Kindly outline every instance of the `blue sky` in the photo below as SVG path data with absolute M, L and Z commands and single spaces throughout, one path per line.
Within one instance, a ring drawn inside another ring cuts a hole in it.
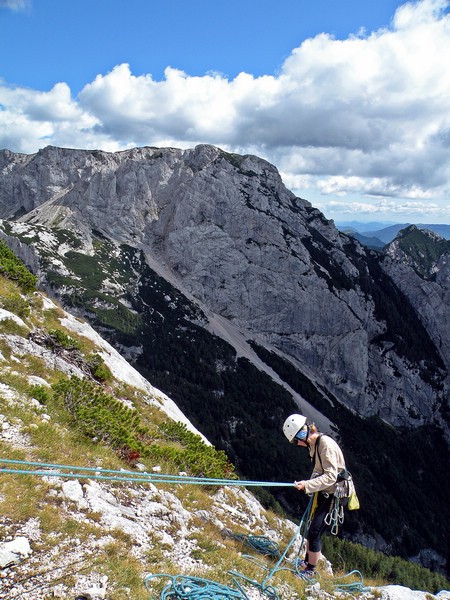
M 336 220 L 450 223 L 450 21 L 448 0 L 422 0 L 415 2 L 337 0 L 278 0 L 218 0 L 120 0 L 0 0 L 0 148 L 31 154 L 48 145 L 115 150 L 141 145 L 191 147 L 199 143 L 211 143 L 233 152 L 258 154 L 276 165 L 288 187 Z

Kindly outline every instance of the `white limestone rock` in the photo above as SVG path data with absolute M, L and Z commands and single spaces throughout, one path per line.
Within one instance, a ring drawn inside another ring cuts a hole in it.
M 20 536 L 9 542 L 4 542 L 0 544 L 0 568 L 4 568 L 12 564 L 17 564 L 24 558 L 30 555 L 32 551 L 29 541 L 25 536 Z
M 381 600 L 429 600 L 435 597 L 438 597 L 442 600 L 447 597 L 448 599 L 450 596 L 450 592 L 441 592 L 436 596 L 424 591 L 412 590 L 406 587 L 398 585 L 390 585 L 388 586 L 374 588 L 374 590 L 381 594 Z

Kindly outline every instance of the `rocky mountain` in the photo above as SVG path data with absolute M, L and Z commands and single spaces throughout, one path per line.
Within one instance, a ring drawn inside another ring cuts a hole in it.
M 443 249 L 430 278 L 415 269 L 407 257 L 378 256 L 338 230 L 318 210 L 286 189 L 275 167 L 258 157 L 229 154 L 209 145 L 190 150 L 139 148 L 117 153 L 47 148 L 32 156 L 0 152 L 0 210 L 2 237 L 39 276 L 43 285 L 79 314 L 86 318 L 150 381 L 169 395 L 202 433 L 226 453 L 247 477 L 282 479 L 308 467 L 280 439 L 280 426 L 286 415 L 299 409 L 341 440 L 359 481 L 362 499 L 372 509 L 360 514 L 348 532 L 371 545 L 411 557 L 428 548 L 444 558 L 448 551 L 443 530 L 430 524 L 446 518 L 441 509 L 447 485 L 437 476 L 448 459 L 448 320 L 439 318 L 449 308 L 443 267 L 448 263 L 448 249 Z M 431 492 L 433 499 L 425 521 L 420 516 Z M 443 459 L 430 467 L 422 451 Z M 292 509 L 293 500 L 283 494 L 277 497 Z M 390 505 L 389 519 L 382 517 L 387 497 Z M 407 514 L 404 508 L 404 497 L 412 498 Z M 414 482 L 408 476 L 412 467 L 418 471 Z
M 384 253 L 383 268 L 395 281 L 397 286 L 406 296 L 428 331 L 445 364 L 447 371 L 450 370 L 450 320 L 449 316 L 450 298 L 450 241 L 429 230 L 419 230 L 416 226 L 412 225 L 400 232 L 396 239 L 388 245 Z

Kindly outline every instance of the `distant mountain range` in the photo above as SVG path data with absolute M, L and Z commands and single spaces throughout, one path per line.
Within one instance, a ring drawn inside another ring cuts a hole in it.
M 342 222 L 336 223 L 336 227 L 342 232 L 352 236 L 365 246 L 374 249 L 381 248 L 395 239 L 399 231 L 408 227 L 410 223 L 375 222 L 363 223 L 356 221 Z M 427 229 L 436 233 L 447 240 L 450 239 L 450 225 L 444 224 L 415 224 L 420 229 Z

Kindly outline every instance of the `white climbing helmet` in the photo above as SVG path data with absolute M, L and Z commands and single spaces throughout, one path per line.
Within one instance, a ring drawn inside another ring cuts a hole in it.
M 286 437 L 288 441 L 292 443 L 294 439 L 302 428 L 306 425 L 306 417 L 302 415 L 298 414 L 293 414 L 288 417 L 285 421 L 283 427 L 283 432 Z

